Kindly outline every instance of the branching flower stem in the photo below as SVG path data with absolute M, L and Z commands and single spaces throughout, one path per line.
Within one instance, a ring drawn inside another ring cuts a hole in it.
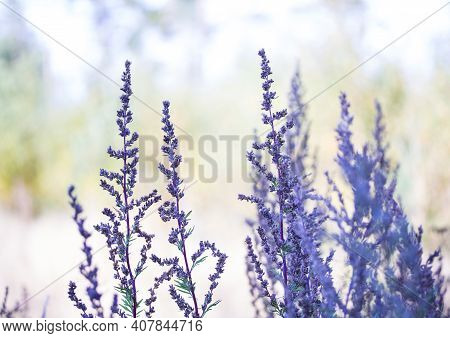
M 138 317 L 137 316 L 137 298 L 136 283 L 135 278 L 132 271 L 130 260 L 130 256 L 129 251 L 131 234 L 129 210 L 127 188 L 126 189 L 127 179 L 126 171 L 127 163 L 127 155 L 126 134 L 123 137 L 123 150 L 124 154 L 123 161 L 124 170 L 123 175 L 123 184 L 122 186 L 124 198 L 124 204 L 126 212 L 125 216 L 126 218 L 127 233 L 126 250 L 126 254 L 125 252 L 126 257 L 127 267 L 129 271 L 130 277 L 132 284 L 132 289 L 133 309 L 132 313 L 134 318 Z M 126 118 L 124 115 L 123 120 L 125 126 L 126 123 Z
M 187 257 L 186 242 L 185 244 L 184 232 L 182 229 L 182 225 L 180 220 L 178 217 L 177 221 L 178 227 L 180 231 L 181 240 L 182 244 L 182 252 L 186 270 L 186 272 L 188 276 L 191 293 L 193 299 L 194 305 L 194 313 L 195 317 L 199 318 L 199 312 L 197 299 L 191 273 L 191 271 Z M 179 198 L 177 195 L 176 199 L 177 213 L 179 213 Z
M 280 239 L 283 244 L 284 242 L 284 226 L 283 217 L 284 201 L 282 197 L 280 192 L 278 190 L 277 194 L 279 202 L 280 208 L 280 218 L 279 222 L 280 226 Z M 284 286 L 287 288 L 288 286 L 288 273 L 286 257 L 284 252 L 282 253 L 283 271 L 282 270 Z M 274 144 L 276 141 L 276 134 L 273 119 L 272 111 L 270 108 L 269 112 L 271 129 L 274 136 Z M 275 158 L 277 168 L 277 172 L 278 176 L 277 179 L 280 180 L 281 176 L 279 157 Z

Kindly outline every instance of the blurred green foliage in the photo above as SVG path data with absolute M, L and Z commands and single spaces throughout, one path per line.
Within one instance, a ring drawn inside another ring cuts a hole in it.
M 3 199 L 11 194 L 18 185 L 24 184 L 31 194 L 39 194 L 43 162 L 41 145 L 42 134 L 46 132 L 44 125 L 45 121 L 42 117 L 45 94 L 45 89 L 42 69 L 43 61 L 39 48 L 32 40 L 29 35 L 24 34 L 23 25 L 14 25 L 10 31 L 0 37 L 0 100 L 1 104 L 0 113 L 0 132 L 1 136 L 0 149 L 0 192 Z

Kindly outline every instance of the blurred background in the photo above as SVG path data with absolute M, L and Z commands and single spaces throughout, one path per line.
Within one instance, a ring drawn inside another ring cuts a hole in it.
M 256 127 L 262 133 L 259 107 L 261 98 L 258 49 L 264 47 L 270 59 L 278 97 L 277 108 L 286 106 L 290 79 L 296 68 L 300 67 L 306 100 L 312 98 L 446 3 L 441 0 L 417 1 L 312 0 L 278 1 L 113 0 L 109 1 L 72 0 L 44 1 L 0 0 L 0 223 L 0 289 L 9 284 L 12 300 L 20 298 L 24 287 L 32 298 L 28 303 L 30 316 L 40 316 L 45 303 L 49 317 L 74 316 L 78 314 L 66 298 L 68 280 L 81 281 L 76 267 L 82 258 L 81 243 L 67 203 L 66 192 L 68 184 L 75 184 L 85 209 L 89 227 L 99 221 L 101 209 L 114 203 L 98 186 L 99 167 L 117 168 L 115 163 L 107 159 L 105 148 L 117 142 L 115 117 L 120 95 L 118 86 L 125 59 L 132 61 L 135 121 L 134 127 L 142 135 L 161 138 L 159 113 L 162 99 L 171 99 L 173 118 L 180 136 L 192 141 L 182 143 L 182 153 L 189 161 L 185 208 L 194 210 L 191 217 L 196 230 L 193 242 L 203 239 L 212 240 L 230 256 L 227 269 L 217 293 L 222 302 L 210 316 L 246 317 L 253 316 L 245 273 L 243 240 L 247 232 L 244 219 L 253 214 L 253 207 L 237 201 L 237 194 L 252 189 L 241 175 L 245 155 L 242 142 Z M 338 92 L 346 90 L 355 116 L 355 141 L 360 144 L 371 135 L 374 113 L 373 102 L 376 97 L 385 110 L 390 157 L 399 165 L 399 195 L 412 223 L 425 228 L 425 248 L 430 251 L 438 245 L 443 249 L 445 275 L 450 275 L 449 243 L 450 161 L 450 6 L 447 6 L 309 103 L 308 112 L 311 123 L 311 146 L 317 150 L 319 167 L 318 188 L 323 188 L 323 172 L 326 168 L 335 176 L 339 175 L 334 160 L 336 146 L 334 130 L 339 116 Z M 154 149 L 141 142 L 140 193 L 155 188 L 164 191 L 163 180 L 148 182 L 154 170 Z M 107 251 L 103 249 L 93 259 L 101 267 L 100 278 L 107 308 L 112 290 Z M 157 211 L 145 220 L 144 226 L 158 235 L 157 250 L 165 251 L 168 225 L 160 223 Z M 211 180 L 199 179 L 202 170 L 215 170 L 201 153 L 206 151 L 217 164 L 217 176 Z M 164 317 L 174 313 L 175 306 L 164 296 L 157 313 Z M 199 139 L 207 134 L 222 141 L 198 150 Z M 102 247 L 103 239 L 95 233 L 91 242 L 95 249 Z M 140 288 L 147 288 L 144 279 Z

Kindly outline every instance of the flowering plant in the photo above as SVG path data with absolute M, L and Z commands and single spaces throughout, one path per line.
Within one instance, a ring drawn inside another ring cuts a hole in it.
M 256 204 L 257 219 L 247 221 L 253 234 L 245 239 L 248 253 L 246 259 L 248 277 L 256 315 L 290 317 L 444 317 L 444 281 L 439 264 L 433 271 L 433 261 L 441 261 L 440 250 L 435 251 L 426 259 L 423 254 L 421 226 L 417 232 L 410 224 L 395 196 L 396 176 L 387 157 L 381 106 L 376 102 L 374 144 L 366 144 L 360 152 L 356 150 L 351 138 L 352 117 L 346 95 L 341 95 L 341 120 L 336 130 L 339 152 L 336 160 L 353 195 L 347 201 L 327 171 L 326 178 L 336 198 L 321 196 L 313 187 L 315 170 L 314 159 L 308 167 L 308 129 L 298 73 L 294 77 L 291 85 L 290 110 L 274 111 L 272 107 L 276 94 L 271 88 L 273 81 L 270 76 L 272 72 L 265 51 L 261 49 L 261 77 L 263 81 L 262 120 L 269 128 L 264 142 L 255 141 L 247 156 L 254 169 L 253 195 L 239 195 L 239 199 Z M 333 282 L 332 271 L 334 250 L 343 250 L 352 273 L 346 290 L 337 290 Z M 321 253 L 321 247 L 330 240 L 334 247 L 324 259 Z M 335 225 L 336 231 L 325 231 L 325 224 Z M 270 164 L 263 163 L 263 153 L 270 157 Z
M 176 202 L 166 201 L 158 208 L 162 220 L 167 222 L 173 219 L 177 221 L 177 227 L 173 228 L 169 237 L 169 242 L 176 245 L 182 254 L 182 264 L 178 257 L 164 258 L 150 252 L 155 235 L 144 230 L 141 224 L 149 209 L 160 201 L 161 197 L 155 189 L 140 198 L 134 198 L 134 189 L 137 183 L 138 149 L 135 145 L 139 137 L 138 132 L 130 132 L 130 124 L 133 120 L 133 114 L 130 109 L 131 81 L 130 62 L 126 61 L 122 80 L 121 108 L 117 112 L 116 122 L 121 140 L 121 148 L 116 150 L 109 146 L 107 152 L 109 156 L 119 161 L 121 167 L 119 171 L 100 170 L 100 185 L 115 201 L 115 208 L 104 208 L 102 212 L 108 220 L 94 226 L 95 230 L 105 236 L 111 262 L 114 270 L 114 278 L 118 284 L 115 288 L 121 299 L 115 294 L 112 302 L 110 315 L 122 317 L 138 317 L 144 310 L 147 317 L 151 317 L 155 313 L 156 291 L 166 281 L 170 281 L 176 275 L 175 286 L 170 284 L 169 293 L 185 316 L 202 317 L 220 302 L 212 299 L 214 290 L 218 285 L 218 280 L 223 272 L 227 256 L 216 248 L 214 243 L 201 240 L 199 249 L 193 253 L 189 264 L 186 243 L 194 228 L 187 229 L 189 215 L 180 210 L 180 201 L 184 195 L 181 187 L 182 181 L 178 175 L 177 169 L 183 158 L 176 153 L 178 145 L 170 119 L 168 102 L 164 101 L 163 117 L 164 145 L 161 150 L 169 157 L 170 166 L 166 167 L 161 163 L 159 167 L 169 181 L 168 190 Z M 98 268 L 92 265 L 92 249 L 88 244 L 88 238 L 92 235 L 85 229 L 85 219 L 81 218 L 82 208 L 74 194 L 74 187 L 70 186 L 68 192 L 71 206 L 74 211 L 73 219 L 83 240 L 83 252 L 86 260 L 80 265 L 80 273 L 88 282 L 86 293 L 89 299 L 92 311 L 88 311 L 88 307 L 76 294 L 77 285 L 73 282 L 69 283 L 68 296 L 83 317 L 104 317 L 97 276 Z M 214 272 L 209 276 L 210 286 L 204 298 L 203 304 L 199 306 L 192 277 L 192 270 L 206 259 L 204 253 L 209 250 L 217 260 Z M 156 277 L 147 289 L 147 295 L 144 299 L 139 296 L 137 279 L 151 262 L 168 270 Z M 134 265 L 130 249 L 137 239 L 141 241 L 140 256 Z M 193 300 L 193 307 L 179 293 L 187 293 Z

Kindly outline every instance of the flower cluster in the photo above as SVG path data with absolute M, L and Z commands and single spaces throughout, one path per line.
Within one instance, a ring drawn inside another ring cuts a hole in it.
M 162 152 L 166 157 L 168 161 L 168 165 L 160 163 L 159 168 L 168 180 L 167 189 L 173 200 L 165 201 L 159 208 L 159 212 L 161 219 L 165 222 L 174 221 L 176 225 L 172 228 L 168 238 L 169 243 L 176 246 L 181 256 L 181 263 L 177 263 L 174 271 L 176 275 L 175 285 L 170 285 L 170 295 L 185 316 L 197 318 L 202 317 L 214 307 L 221 301 L 213 301 L 213 293 L 218 285 L 218 280 L 223 272 L 227 256 L 216 248 L 215 244 L 207 241 L 201 241 L 198 250 L 192 254 L 189 261 L 187 246 L 188 239 L 192 235 L 194 228 L 189 226 L 189 218 L 191 211 L 187 212 L 183 211 L 180 204 L 184 194 L 184 190 L 182 187 L 183 180 L 179 177 L 178 169 L 182 161 L 182 156 L 177 153 L 178 149 L 178 140 L 175 134 L 174 127 L 170 119 L 170 114 L 169 110 L 170 104 L 167 100 L 163 102 L 162 119 L 164 136 L 163 137 L 164 144 L 161 148 Z M 217 261 L 214 272 L 209 275 L 210 286 L 201 304 L 199 302 L 198 294 L 192 274 L 194 269 L 207 259 L 206 254 L 208 250 Z M 181 295 L 185 294 L 192 298 L 192 305 Z
M 145 195 L 137 198 L 134 197 L 134 190 L 136 183 L 138 161 L 139 163 L 138 148 L 135 144 L 139 137 L 137 132 L 130 133 L 129 125 L 134 120 L 129 104 L 132 93 L 131 86 L 130 62 L 125 62 L 125 70 L 122 76 L 123 85 L 121 89 L 123 93 L 121 97 L 122 106 L 117 112 L 117 117 L 116 121 L 121 139 L 121 148 L 115 151 L 111 146 L 107 151 L 108 155 L 121 163 L 120 171 L 109 171 L 104 169 L 100 169 L 100 186 L 115 199 L 115 209 L 105 208 L 102 213 L 107 217 L 108 222 L 96 225 L 95 229 L 104 235 L 109 249 L 109 258 L 113 265 L 114 277 L 120 284 L 115 288 L 122 296 L 122 308 L 126 311 L 118 315 L 136 317 L 141 313 L 139 307 L 144 299 L 138 300 L 136 280 L 146 267 L 149 259 L 148 254 L 151 248 L 154 235 L 146 232 L 141 227 L 141 222 L 151 206 L 158 202 L 161 198 L 156 190 L 152 191 Z M 143 243 L 140 250 L 140 257 L 134 266 L 130 254 L 131 243 L 139 238 Z M 145 299 L 146 304 L 153 303 L 154 293 L 151 287 L 149 298 Z
M 248 195 L 239 194 L 238 198 L 256 205 L 256 217 L 247 221 L 250 233 L 245 240 L 247 276 L 256 316 L 275 317 L 448 317 L 444 304 L 445 287 L 441 269 L 442 256 L 438 249 L 426 258 L 422 244 L 422 228 L 415 229 L 409 221 L 396 195 L 396 171 L 386 155 L 385 129 L 381 107 L 377 101 L 373 141 L 358 149 L 352 139 L 353 118 L 346 95 L 340 95 L 340 121 L 336 129 L 338 152 L 336 159 L 349 193 L 344 196 L 339 185 L 329 173 L 325 173 L 330 192 L 323 196 L 314 188 L 317 171 L 315 156 L 311 153 L 309 143 L 309 128 L 299 71 L 292 78 L 288 109 L 275 110 L 274 103 L 277 95 L 273 88 L 272 70 L 265 51 L 261 49 L 262 123 L 268 130 L 263 140 L 257 135 L 247 157 L 252 166 L 253 192 Z M 107 220 L 93 227 L 105 237 L 118 294 L 113 295 L 110 316 L 124 317 L 153 316 L 160 287 L 167 282 L 169 295 L 185 317 L 201 318 L 220 303 L 215 294 L 228 257 L 210 241 L 200 240 L 197 250 L 191 247 L 194 228 L 190 219 L 191 212 L 183 209 L 185 189 L 179 170 L 183 160 L 179 152 L 179 143 L 170 114 L 170 102 L 163 101 L 162 118 L 163 144 L 161 148 L 165 161 L 158 166 L 166 179 L 169 198 L 164 201 L 155 189 L 141 197 L 134 197 L 139 157 L 136 143 L 140 137 L 129 129 L 134 117 L 130 109 L 131 86 L 130 64 L 127 60 L 122 78 L 121 108 L 117 112 L 116 122 L 121 143 L 118 149 L 108 148 L 107 154 L 121 163 L 118 171 L 100 170 L 100 187 L 114 198 L 114 207 L 102 209 Z M 104 317 L 106 312 L 102 304 L 102 292 L 98 282 L 98 269 L 93 262 L 93 251 L 88 242 L 91 235 L 82 216 L 83 210 L 71 186 L 68 191 L 74 221 L 82 238 L 82 251 L 85 258 L 79 270 L 86 281 L 87 302 L 77 295 L 77 284 L 69 282 L 68 297 L 83 317 Z M 172 224 L 167 241 L 177 249 L 176 257 L 162 257 L 151 251 L 155 235 L 144 231 L 142 222 L 152 206 L 157 207 L 161 221 Z M 334 255 L 337 250 L 345 258 L 349 276 L 341 288 L 336 288 L 333 279 Z M 209 271 L 208 286 L 202 298 L 196 283 L 199 266 L 207 266 L 208 260 L 215 260 Z M 151 265 L 161 270 L 146 288 L 146 297 L 140 290 L 137 282 L 143 271 Z M 19 308 L 7 309 L 6 303 L 7 291 L 0 309 L 0 316 L 12 316 Z M 325 245 L 332 248 L 325 254 Z
M 396 172 L 387 158 L 384 137 L 385 128 L 380 104 L 377 102 L 373 144 L 366 143 L 359 152 L 352 141 L 350 105 L 345 94 L 340 95 L 341 117 L 337 130 L 338 152 L 336 161 L 353 196 L 347 199 L 327 172 L 326 176 L 333 195 L 324 198 L 313 189 L 316 168 L 314 156 L 310 154 L 308 145 L 309 127 L 307 122 L 298 72 L 293 77 L 289 99 L 289 111 L 272 112 L 273 101 L 277 94 L 270 89 L 274 81 L 269 77 L 272 73 L 265 52 L 260 50 L 263 95 L 262 108 L 263 123 L 268 126 L 268 133 L 263 144 L 256 138 L 252 150 L 246 155 L 253 167 L 253 192 L 251 196 L 239 195 L 239 199 L 255 203 L 257 211 L 257 219 L 247 220 L 252 234 L 245 241 L 247 249 L 246 264 L 251 296 L 256 316 L 307 317 L 444 317 L 444 280 L 441 274 L 440 251 L 436 251 L 426 258 L 421 244 L 422 228 L 416 231 L 408 220 L 395 196 Z M 334 285 L 331 267 L 335 250 L 344 252 L 350 271 L 350 279 L 343 290 L 337 290 Z M 321 249 L 323 242 L 335 247 L 326 258 L 322 257 Z M 269 155 L 270 163 L 262 162 L 265 155 Z M 325 228 L 337 229 L 329 233 Z M 432 265 L 438 260 L 437 269 Z M 283 293 L 278 295 L 281 286 Z
M 175 201 L 165 201 L 158 209 L 163 221 L 177 220 L 177 227 L 173 228 L 169 237 L 169 242 L 176 245 L 182 254 L 181 261 L 179 257 L 162 257 L 150 252 L 155 235 L 143 230 L 141 223 L 148 213 L 149 209 L 162 199 L 156 189 L 141 197 L 134 197 L 134 192 L 137 181 L 137 171 L 139 159 L 136 143 L 139 137 L 138 133 L 130 131 L 130 125 L 133 120 L 133 114 L 130 108 L 130 99 L 132 95 L 131 82 L 130 62 L 126 61 L 122 79 L 121 107 L 117 112 L 116 122 L 121 143 L 119 149 L 108 148 L 107 153 L 121 164 L 119 171 L 100 170 L 100 187 L 113 197 L 116 205 L 112 208 L 104 208 L 102 212 L 107 220 L 93 227 L 106 238 L 106 244 L 114 272 L 113 278 L 119 283 L 114 287 L 121 297 L 120 302 L 117 294 L 114 295 L 111 307 L 111 316 L 128 317 L 138 317 L 143 311 L 148 318 L 155 314 L 155 303 L 157 299 L 157 291 L 163 283 L 168 282 L 176 277 L 175 286 L 170 284 L 169 293 L 186 316 L 201 317 L 220 302 L 213 300 L 213 293 L 218 285 L 218 280 L 223 272 L 227 256 L 217 249 L 214 243 L 202 241 L 199 248 L 191 257 L 191 262 L 188 261 L 188 252 L 186 248 L 186 241 L 192 233 L 193 228 L 188 229 L 189 215 L 180 209 L 180 201 L 185 194 L 181 188 L 182 182 L 177 171 L 182 159 L 176 152 L 178 143 L 169 114 L 169 103 L 164 101 L 163 120 L 164 141 L 163 152 L 168 157 L 170 165 L 167 169 L 162 163 L 159 168 L 169 180 L 168 190 Z M 92 264 L 92 250 L 87 241 L 92 234 L 85 229 L 85 221 L 81 216 L 82 208 L 74 194 L 74 187 L 70 186 L 69 191 L 70 204 L 74 211 L 73 218 L 83 239 L 82 250 L 86 258 L 80 266 L 81 275 L 86 279 L 89 285 L 86 290 L 92 309 L 91 313 L 81 298 L 76 295 L 77 284 L 69 282 L 68 297 L 84 317 L 104 317 L 97 276 L 99 270 Z M 215 269 L 209 276 L 210 285 L 202 303 L 198 303 L 191 271 L 206 259 L 207 250 L 217 261 Z M 147 297 L 140 299 L 137 279 L 151 262 L 163 269 L 162 273 L 156 276 L 147 288 Z M 130 247 L 137 242 L 141 242 L 138 259 L 132 257 Z M 192 307 L 178 292 L 189 294 L 193 299 Z
M 365 144 L 361 151 L 357 151 L 351 139 L 351 126 L 353 118 L 349 111 L 350 105 L 345 94 L 341 94 L 341 120 L 336 130 L 339 150 L 337 161 L 346 182 L 351 187 L 352 197 L 350 201 L 351 207 L 346 206 L 343 195 L 329 175 L 327 177 L 330 185 L 337 196 L 337 205 L 329 199 L 325 200 L 329 210 L 330 219 L 337 225 L 338 232 L 332 235 L 339 246 L 346 254 L 351 271 L 351 276 L 345 295 L 345 300 L 342 308 L 344 315 L 352 317 L 439 317 L 443 315 L 443 279 L 440 273 L 440 266 L 433 272 L 432 265 L 434 260 L 440 260 L 440 250 L 436 251 L 427 258 L 424 257 L 421 241 L 422 229 L 414 230 L 395 197 L 396 179 L 386 155 L 387 146 L 384 141 L 384 133 L 385 129 L 381 107 L 377 101 L 374 135 L 374 144 Z M 386 280 L 383 284 L 381 276 Z
M 143 300 L 138 300 L 136 281 L 148 262 L 148 255 L 154 235 L 148 233 L 141 229 L 140 223 L 151 206 L 161 199 L 156 190 L 138 198 L 134 198 L 134 189 L 137 181 L 138 149 L 135 144 L 139 137 L 137 132 L 131 133 L 129 126 L 133 119 L 133 115 L 129 105 L 132 93 L 131 84 L 130 62 L 126 61 L 122 77 L 123 87 L 122 85 L 121 107 L 117 112 L 116 122 L 121 140 L 121 147 L 116 150 L 109 146 L 107 151 L 108 155 L 122 163 L 119 171 L 100 170 L 100 186 L 114 198 L 116 206 L 112 209 L 106 207 L 102 212 L 108 220 L 93 227 L 106 237 L 106 244 L 109 250 L 109 258 L 112 263 L 114 271 L 114 278 L 119 282 L 115 289 L 121 294 L 121 310 L 118 305 L 118 299 L 115 295 L 111 308 L 113 313 L 122 317 L 129 316 L 136 317 L 143 310 L 138 309 Z M 97 269 L 91 267 L 92 256 L 90 247 L 85 242 L 90 235 L 83 227 L 84 220 L 78 218 L 81 208 L 72 194 L 74 188 L 70 188 L 71 204 L 75 211 L 74 221 L 78 224 L 80 235 L 84 238 L 83 251 L 86 256 L 86 261 L 80 267 L 81 274 L 89 281 L 91 286 L 86 290 L 91 302 L 96 316 L 103 317 L 103 311 L 100 305 L 100 294 L 97 290 Z M 131 243 L 138 238 L 143 241 L 140 251 L 140 258 L 133 266 L 130 251 Z M 69 297 L 84 316 L 86 306 L 75 295 L 75 283 L 70 283 L 69 288 Z M 147 303 L 151 303 L 154 296 L 152 287 Z
M 260 50 L 259 54 L 261 58 L 261 73 L 263 94 L 262 109 L 263 124 L 268 125 L 268 133 L 264 142 L 254 141 L 253 150 L 248 152 L 247 157 L 254 169 L 253 195 L 239 195 L 239 199 L 254 203 L 257 207 L 257 220 L 246 222 L 251 226 L 253 237 L 246 238 L 248 274 L 255 305 L 260 298 L 262 301 L 262 310 L 257 309 L 257 313 L 264 311 L 267 316 L 278 315 L 284 317 L 307 317 L 332 316 L 337 302 L 337 294 L 333 287 L 330 264 L 333 254 L 332 251 L 326 260 L 321 259 L 319 245 L 322 234 L 322 225 L 326 219 L 324 212 L 318 207 L 310 208 L 309 204 L 318 198 L 311 187 L 312 179 L 305 171 L 308 167 L 305 162 L 308 152 L 308 127 L 303 125 L 305 114 L 305 106 L 302 102 L 299 75 L 294 75 L 290 97 L 290 110 L 272 111 L 273 101 L 277 94 L 271 88 L 273 81 L 270 76 L 272 72 L 264 50 Z M 277 284 L 282 286 L 283 293 L 280 297 L 276 293 Z M 263 154 L 270 156 L 270 164 L 263 163 Z M 281 123 L 286 116 L 286 121 L 277 129 L 275 125 Z
M 303 89 L 299 71 L 298 68 L 292 77 L 289 95 L 289 102 L 288 117 L 293 123 L 293 127 L 286 132 L 286 152 L 292 160 L 291 171 L 294 176 L 300 173 L 305 176 L 303 178 L 304 185 L 309 186 L 312 184 L 316 175 L 316 156 L 314 153 L 311 157 L 309 146 L 310 126 L 307 120 L 306 112 L 307 108 L 307 104 L 303 102 L 304 89 Z
M 68 296 L 76 308 L 81 311 L 81 316 L 87 318 L 100 317 L 100 318 L 104 317 L 104 310 L 101 303 L 102 294 L 98 291 L 98 267 L 93 265 L 93 260 L 92 247 L 87 243 L 92 234 L 85 228 L 85 219 L 82 217 L 83 209 L 79 202 L 77 197 L 75 194 L 75 188 L 72 184 L 68 189 L 69 203 L 74 213 L 72 218 L 77 225 L 78 231 L 83 240 L 82 251 L 84 255 L 84 259 L 79 268 L 80 273 L 88 283 L 86 290 L 86 295 L 88 296 L 92 310 L 92 313 L 88 311 L 86 304 L 76 295 L 76 291 L 77 287 L 76 283 L 72 281 L 69 283 Z M 111 317 L 115 314 L 120 312 L 115 310 L 117 299 L 117 295 L 114 295 L 112 308 Z

